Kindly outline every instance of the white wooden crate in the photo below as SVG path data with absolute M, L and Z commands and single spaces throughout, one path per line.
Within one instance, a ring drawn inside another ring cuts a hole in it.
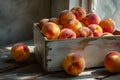
M 35 55 L 35 56 L 39 63 L 41 63 L 46 71 L 57 71 L 62 70 L 62 66 L 61 63 L 64 57 L 68 54 L 73 52 L 77 52 L 83 55 L 85 59 L 86 63 L 86 68 L 90 68 L 103 66 L 103 62 L 105 54 L 109 51 L 112 50 L 120 51 L 120 35 L 119 36 L 118 34 L 120 34 L 120 33 L 119 31 L 115 32 L 117 33 L 117 35 L 113 36 L 105 37 L 101 37 L 85 38 L 70 39 L 62 40 L 46 40 L 38 27 L 36 23 L 35 23 L 33 27 L 34 29 L 33 28 L 34 35 Z

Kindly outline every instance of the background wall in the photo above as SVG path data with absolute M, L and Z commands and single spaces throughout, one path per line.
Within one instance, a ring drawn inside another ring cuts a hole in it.
M 37 22 L 41 19 L 45 17 L 49 18 L 50 16 L 50 0 L 0 0 L 0 46 L 6 44 L 13 43 L 21 41 L 29 40 L 33 38 L 33 29 L 32 27 L 33 23 Z
M 70 0 L 51 0 L 51 17 L 59 17 L 59 15 L 62 10 L 69 9 L 69 4 Z
M 70 9 L 76 6 L 80 6 L 80 0 L 76 0 L 72 1 L 74 0 L 69 0 L 69 9 Z
M 115 21 L 116 25 L 116 29 L 119 30 L 120 30 L 120 0 L 104 0 L 104 3 L 103 0 L 94 0 L 93 9 L 94 7 L 94 12 L 98 13 L 102 19 L 105 18 L 109 17 L 113 19 Z
M 51 0 L 51 17 L 59 17 L 60 12 L 66 9 L 70 10 L 72 8 L 75 6 L 79 6 L 80 5 L 80 1 L 82 0 Z

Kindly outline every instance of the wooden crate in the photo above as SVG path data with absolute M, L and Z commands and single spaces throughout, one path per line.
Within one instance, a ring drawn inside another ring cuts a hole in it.
M 61 40 L 46 40 L 44 36 L 41 32 L 36 23 L 35 23 L 33 27 L 34 29 L 33 28 L 34 35 L 35 55 L 35 56 L 39 63 L 41 63 L 46 71 L 58 71 L 63 69 L 61 63 L 64 57 L 68 54 L 74 52 L 78 52 L 83 55 L 86 61 L 86 68 L 90 68 L 103 66 L 103 60 L 106 53 L 107 52 L 111 50 L 113 50 L 120 51 L 120 32 L 118 31 L 115 32 L 115 36 L 103 37 L 84 38 L 71 39 Z

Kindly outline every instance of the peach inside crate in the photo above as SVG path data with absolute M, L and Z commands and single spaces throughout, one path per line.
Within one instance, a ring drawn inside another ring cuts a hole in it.
M 103 66 L 103 60 L 105 55 L 107 51 L 113 50 L 120 51 L 120 33 L 117 29 L 114 33 L 114 36 L 97 37 L 85 38 L 68 39 L 58 40 L 47 40 L 41 32 L 38 26 L 36 25 L 39 23 L 34 23 L 33 29 L 34 35 L 34 43 L 35 47 L 34 52 L 35 50 L 35 56 L 37 60 L 43 67 L 45 71 L 58 71 L 63 70 L 62 65 L 61 63 L 64 57 L 68 54 L 74 52 L 78 52 L 84 56 L 86 63 L 86 68 L 90 68 L 99 67 Z

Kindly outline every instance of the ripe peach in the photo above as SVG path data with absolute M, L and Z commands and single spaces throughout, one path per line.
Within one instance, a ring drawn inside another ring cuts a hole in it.
M 101 36 L 113 36 L 113 34 L 108 32 L 104 32 Z
M 82 27 L 78 29 L 78 36 L 76 37 L 93 37 L 93 33 L 92 30 L 87 27 Z
M 107 54 L 105 56 L 104 61 L 104 65 L 107 70 L 111 72 L 120 73 L 120 52 L 116 51 L 111 51 L 107 52 Z
M 114 33 L 115 31 L 115 23 L 111 18 L 107 18 L 102 20 L 101 20 L 99 24 L 102 28 L 103 29 L 103 33 L 104 32 Z
M 56 24 L 59 24 L 59 19 L 54 17 L 53 17 L 49 19 L 49 22 L 52 22 Z
M 63 25 L 59 24 L 58 25 L 61 31 L 63 29 Z
M 101 36 L 103 33 L 102 29 L 99 25 L 95 24 L 92 24 L 87 27 L 90 28 L 92 31 L 94 36 L 97 37 Z
M 47 39 L 57 39 L 60 33 L 60 29 L 58 25 L 54 23 L 50 22 L 48 22 L 44 24 L 42 28 L 42 32 L 45 36 Z
M 99 16 L 100 15 L 98 15 L 95 13 L 88 13 L 84 19 L 82 19 L 82 22 L 87 26 L 91 24 L 99 24 L 99 23 L 101 20 Z
M 120 35 L 120 30 L 114 30 L 116 31 L 112 34 L 115 35 Z
M 68 28 L 65 28 L 61 30 L 59 37 L 59 39 L 69 39 L 76 38 L 76 33 L 75 32 Z
M 70 75 L 75 76 L 79 74 L 83 71 L 84 71 L 85 67 L 85 60 L 83 56 L 78 53 L 71 53 L 67 55 L 66 55 L 63 60 L 62 63 L 63 68 L 67 74 L 68 73 Z
M 14 59 L 15 59 L 15 61 L 19 62 L 23 62 L 27 60 L 30 54 L 29 48 L 27 47 L 28 46 L 23 43 L 17 43 L 13 45 L 11 49 L 11 54 Z
M 64 26 L 59 23 L 59 18 L 52 17 L 54 18 L 50 18 L 49 21 L 50 22 L 52 22 L 58 25 L 60 29 L 60 31 L 63 27 Z
M 42 18 L 38 24 L 38 26 L 41 30 L 42 28 L 42 27 L 45 23 L 49 21 L 49 19 L 47 18 L 43 18 L 43 20 Z
M 77 34 L 78 29 L 83 26 L 82 25 L 77 19 L 72 19 L 68 21 L 69 22 L 65 24 L 63 28 L 68 28 L 72 30 Z
M 80 22 L 82 26 L 82 27 L 86 27 L 86 25 L 82 22 Z
M 66 10 L 64 10 L 60 13 L 59 18 L 59 20 L 60 24 L 65 25 L 67 22 L 68 24 L 68 21 L 72 19 L 76 19 L 75 15 L 71 12 L 73 11 Z
M 73 7 L 71 10 L 74 14 L 75 15 L 77 20 L 81 21 L 86 15 L 86 13 L 85 9 L 84 9 L 81 7 Z

